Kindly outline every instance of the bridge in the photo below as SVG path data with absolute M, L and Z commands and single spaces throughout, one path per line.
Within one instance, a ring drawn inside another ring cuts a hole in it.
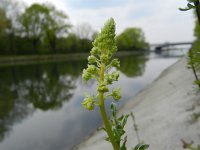
M 171 46 L 187 45 L 192 45 L 193 42 L 174 42 L 176 43 L 171 43 L 157 44 L 153 44 L 150 46 L 155 48 L 153 49 L 157 52 L 161 52 L 163 49 L 163 48 Z

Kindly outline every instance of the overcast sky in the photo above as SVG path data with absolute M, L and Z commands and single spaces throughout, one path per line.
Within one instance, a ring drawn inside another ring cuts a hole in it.
M 193 35 L 194 23 L 194 17 L 192 11 L 182 12 L 177 9 L 180 7 L 184 7 L 188 4 L 186 0 L 49 0 L 47 1 L 53 4 L 59 9 L 64 11 L 69 17 L 72 24 L 75 25 L 87 22 L 96 30 L 99 31 L 104 22 L 109 18 L 112 17 L 115 19 L 117 27 L 117 33 L 121 33 L 125 28 L 130 27 L 140 27 L 144 31 L 146 39 L 151 43 L 176 42 L 192 41 L 194 39 Z M 28 0 L 25 2 L 29 5 L 35 2 L 44 3 L 48 0 Z

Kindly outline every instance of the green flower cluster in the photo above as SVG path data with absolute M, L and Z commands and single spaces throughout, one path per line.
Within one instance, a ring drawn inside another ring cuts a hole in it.
M 94 110 L 94 106 L 96 106 L 94 104 L 95 100 L 94 102 L 94 97 L 90 96 L 89 94 L 88 97 L 87 95 L 82 104 L 85 109 L 88 110 Z
M 97 97 L 93 98 L 93 100 L 91 100 L 91 96 L 85 98 L 82 104 L 86 110 L 92 110 L 94 109 L 95 99 L 99 100 L 99 93 L 103 93 L 109 92 L 109 90 L 108 85 L 113 83 L 114 81 L 118 81 L 119 76 L 119 72 L 117 71 L 110 72 L 111 67 L 116 67 L 116 68 L 120 67 L 120 63 L 118 59 L 112 59 L 113 55 L 117 50 L 117 48 L 115 36 L 115 23 L 113 18 L 110 18 L 105 24 L 101 31 L 97 36 L 93 43 L 93 47 L 89 54 L 91 54 L 88 58 L 88 66 L 87 68 L 83 70 L 82 78 L 86 81 L 90 80 L 92 78 L 96 79 L 98 83 L 98 87 L 97 92 L 98 92 Z M 113 99 L 117 101 L 121 98 L 121 94 L 120 89 L 113 89 L 111 94 L 107 94 L 113 97 Z M 97 106 L 100 103 L 96 102 Z M 94 107 L 88 107 L 92 105 Z

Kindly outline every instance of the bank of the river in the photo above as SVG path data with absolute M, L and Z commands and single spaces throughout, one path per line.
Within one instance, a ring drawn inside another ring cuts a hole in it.
M 51 62 L 68 61 L 85 60 L 89 54 L 90 53 L 71 53 L 67 54 L 61 54 L 43 55 L 25 55 L 7 56 L 0 56 L 0 66 L 6 66 L 19 65 L 23 65 L 39 63 Z M 135 51 L 136 52 L 126 51 L 128 52 L 124 51 L 126 52 L 119 52 L 118 51 L 117 56 L 126 56 L 136 54 L 141 54 L 141 52 Z M 142 53 L 147 53 L 147 51 L 142 51 Z
M 65 54 L 49 55 L 28 55 L 12 56 L 1 56 L 0 59 L 0 66 L 5 66 L 16 65 L 16 64 L 20 65 L 24 65 L 38 63 L 61 61 L 72 60 L 76 60 L 85 59 L 88 55 L 88 53 L 75 53 L 71 54 Z
M 137 94 L 134 98 L 129 101 L 120 109 L 119 113 L 128 113 L 133 112 L 136 118 L 136 121 L 139 128 L 139 135 L 142 140 L 146 143 L 151 144 L 149 150 L 183 150 L 181 140 L 182 139 L 189 142 L 193 141 L 195 145 L 199 144 L 200 138 L 200 124 L 197 120 L 193 120 L 191 116 L 196 113 L 200 111 L 200 94 L 196 91 L 197 89 L 194 84 L 194 76 L 191 70 L 187 69 L 187 61 L 185 57 L 170 67 L 163 72 L 153 83 L 148 86 L 141 92 Z M 97 131 L 94 135 L 78 146 L 74 149 L 83 150 L 110 150 L 112 149 L 108 143 L 104 141 L 105 133 L 102 131 Z M 126 128 L 128 135 L 128 140 L 127 144 L 129 148 L 134 145 L 138 143 L 131 118 L 129 118 Z

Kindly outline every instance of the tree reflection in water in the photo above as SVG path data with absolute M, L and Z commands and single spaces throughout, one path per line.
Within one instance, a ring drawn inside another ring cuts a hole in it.
M 61 109 L 63 103 L 69 101 L 72 96 L 74 91 L 76 87 L 76 81 L 81 73 L 83 68 L 85 67 L 86 62 L 76 61 L 74 62 L 66 62 L 51 64 L 41 64 L 25 66 L 3 67 L 0 68 L 0 79 L 1 77 L 0 84 L 0 141 L 2 141 L 9 133 L 14 125 L 15 124 L 20 122 L 28 116 L 32 114 L 37 109 L 44 111 Z
M 128 77 L 135 77 L 140 76 L 144 73 L 145 69 L 145 65 L 148 60 L 148 56 L 143 53 L 137 55 L 133 54 L 135 55 L 131 55 L 124 57 L 120 57 L 121 66 L 120 66 L 119 70 Z
M 15 143 L 9 143 L 11 139 L 5 140 L 10 133 L 15 133 L 11 131 L 16 124 L 20 123 L 21 126 L 27 117 L 31 115 L 36 114 L 36 110 L 39 110 L 43 112 L 42 114 L 47 114 L 51 111 L 56 113 L 57 112 L 69 107 L 63 107 L 64 103 L 72 109 L 76 109 L 72 112 L 77 112 L 81 113 L 81 110 L 79 110 L 79 103 L 81 105 L 82 100 L 78 93 L 74 93 L 77 87 L 80 86 L 77 90 L 84 88 L 88 88 L 90 91 L 92 86 L 97 86 L 92 82 L 87 85 L 83 85 L 80 78 L 81 78 L 82 71 L 86 66 L 87 61 L 70 61 L 68 62 L 50 63 L 21 66 L 4 67 L 0 67 L 0 79 L 1 77 L 0 84 L 0 140 L 3 145 L 8 141 L 8 143 L 14 146 Z M 73 145 L 73 141 L 78 141 L 77 138 L 80 140 L 85 133 L 91 133 L 90 130 L 94 130 L 100 123 L 98 119 L 97 112 L 93 117 L 97 120 L 92 124 L 88 125 L 91 115 L 88 119 L 88 114 L 76 115 L 70 114 L 66 114 L 65 118 L 58 118 L 63 119 L 65 123 L 63 129 L 67 135 L 73 134 L 78 131 L 76 136 L 70 137 L 70 139 L 66 139 L 65 144 L 66 142 L 68 146 Z M 120 70 L 125 76 L 133 78 L 142 75 L 145 69 L 145 64 L 147 60 L 147 56 L 143 55 L 131 55 L 129 56 L 124 56 L 120 58 L 121 64 Z M 68 124 L 72 123 L 77 125 L 72 129 L 71 125 Z M 66 103 L 73 99 L 75 102 L 73 103 Z M 73 120 L 67 120 L 66 118 L 74 117 L 73 116 L 77 118 L 70 118 Z M 62 135 L 59 135 L 61 139 L 66 138 Z M 29 147 L 28 142 L 26 147 Z M 82 128 L 84 125 L 84 131 Z M 80 122 L 75 121 L 79 120 Z M 72 98 L 77 97 L 74 99 Z M 6 140 L 3 142 L 1 141 Z

